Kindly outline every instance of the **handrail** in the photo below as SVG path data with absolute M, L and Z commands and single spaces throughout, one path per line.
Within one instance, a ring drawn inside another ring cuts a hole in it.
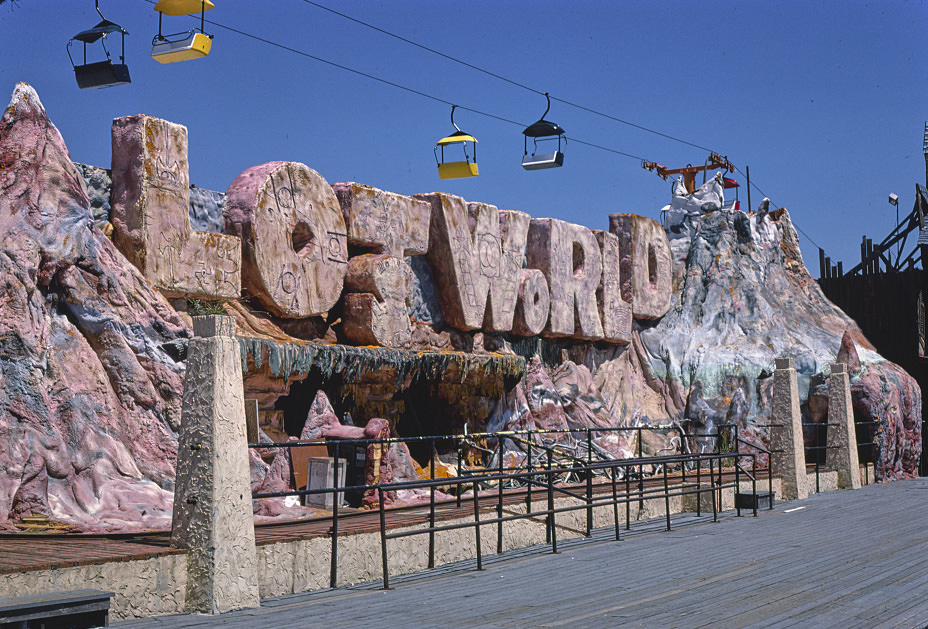
M 430 458 L 429 478 L 382 483 L 351 485 L 339 482 L 335 472 L 331 487 L 255 493 L 253 499 L 329 494 L 333 496 L 331 539 L 330 587 L 335 587 L 337 580 L 338 525 L 340 517 L 339 505 L 347 492 L 363 492 L 367 504 L 380 511 L 386 508 L 386 492 L 417 489 L 428 490 L 428 526 L 402 536 L 427 533 L 429 537 L 429 567 L 434 567 L 434 536 L 437 531 L 474 526 L 476 538 L 482 525 L 498 525 L 497 551 L 502 552 L 503 524 L 517 519 L 543 517 L 546 521 L 546 538 L 555 553 L 557 541 L 555 518 L 558 513 L 587 509 L 587 535 L 592 535 L 594 506 L 613 506 L 617 540 L 620 536 L 618 506 L 624 503 L 626 531 L 631 527 L 631 503 L 664 497 L 668 531 L 671 525 L 669 500 L 671 496 L 695 494 L 699 517 L 703 495 L 708 491 L 712 498 L 713 520 L 717 518 L 723 487 L 739 487 L 740 470 L 747 474 L 741 462 L 745 457 L 751 457 L 754 475 L 749 474 L 755 484 L 757 454 L 742 452 L 678 453 L 642 457 L 642 439 L 638 440 L 637 456 L 620 459 L 593 443 L 593 434 L 654 430 L 672 430 L 687 439 L 691 437 L 677 425 L 667 426 L 504 431 L 496 433 L 377 438 L 297 440 L 273 443 L 250 443 L 249 448 L 266 450 L 323 445 L 335 454 L 335 471 L 353 447 L 402 443 L 457 443 L 458 476 L 435 478 L 435 454 Z M 436 490 L 450 487 L 460 508 L 465 491 L 472 491 L 475 511 L 473 523 L 436 525 L 435 505 L 445 499 L 436 497 Z M 462 447 L 474 438 L 489 438 L 498 440 L 489 466 L 467 470 L 462 467 Z M 525 487 L 525 513 L 504 515 L 505 484 Z M 479 501 L 493 493 L 497 494 L 496 517 L 480 520 Z M 511 441 L 524 456 L 518 467 L 505 467 L 506 440 Z M 734 484 L 723 482 L 723 462 L 733 458 L 736 478 Z M 387 534 L 385 515 L 381 512 L 382 545 L 399 534 Z M 533 505 L 533 496 L 541 488 L 547 495 L 547 505 Z M 555 507 L 555 495 L 568 497 L 578 503 Z M 679 467 L 679 481 L 671 485 L 668 480 L 671 466 Z M 735 449 L 740 442 L 769 454 L 769 450 L 741 440 L 735 433 Z M 708 462 L 710 485 L 702 486 L 702 471 Z M 579 481 L 574 485 L 558 482 L 564 474 Z M 570 441 L 560 442 L 546 437 L 569 434 Z M 650 466 L 654 471 L 646 487 L 644 470 Z M 688 470 L 696 469 L 695 483 L 687 481 Z M 387 563 L 384 557 L 384 585 L 388 588 Z M 618 492 L 618 480 L 624 477 L 624 492 Z M 721 432 L 699 436 L 719 439 Z M 602 488 L 612 492 L 612 497 L 602 495 Z M 602 480 L 593 485 L 593 476 L 599 476 Z

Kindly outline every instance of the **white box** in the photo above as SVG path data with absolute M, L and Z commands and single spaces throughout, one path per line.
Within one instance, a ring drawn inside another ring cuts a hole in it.
M 313 490 L 320 489 L 333 489 L 333 484 L 335 461 L 333 457 L 313 457 L 308 460 L 307 480 L 307 489 Z M 334 493 L 306 494 L 304 504 L 318 506 L 330 509 L 333 507 L 333 501 Z M 343 457 L 338 460 L 338 487 L 344 487 L 346 468 L 346 461 Z M 340 490 L 337 494 L 340 506 L 344 501 L 344 492 Z

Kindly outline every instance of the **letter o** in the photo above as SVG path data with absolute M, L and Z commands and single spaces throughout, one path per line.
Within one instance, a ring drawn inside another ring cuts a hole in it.
M 269 311 L 281 317 L 299 318 L 325 313 L 336 304 L 341 294 L 347 269 L 347 232 L 339 202 L 332 187 L 315 171 L 303 164 L 292 162 L 270 162 L 250 168 L 239 175 L 226 191 L 225 231 L 241 237 L 243 257 L 242 284 Z
M 548 319 L 550 306 L 550 297 L 548 285 L 543 272 L 537 269 L 522 269 L 520 273 L 520 281 L 518 301 L 516 307 L 512 329 L 513 333 L 522 336 L 534 336 L 540 334 L 544 329 Z

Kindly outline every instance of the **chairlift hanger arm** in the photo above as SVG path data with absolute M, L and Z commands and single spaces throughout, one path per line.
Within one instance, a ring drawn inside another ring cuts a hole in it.
M 545 96 L 547 100 L 547 106 L 545 111 L 539 120 L 530 125 L 523 130 L 523 134 L 528 137 L 538 138 L 541 137 L 558 136 L 565 133 L 564 129 L 554 122 L 545 120 L 545 117 L 548 113 L 550 109 L 550 96 L 546 91 Z
M 79 32 L 71 38 L 72 42 L 75 39 L 84 43 L 93 43 L 102 38 L 105 38 L 108 34 L 118 32 L 124 36 L 130 34 L 123 27 L 105 18 L 99 7 L 99 0 L 95 0 L 95 8 L 102 20 L 92 28 Z

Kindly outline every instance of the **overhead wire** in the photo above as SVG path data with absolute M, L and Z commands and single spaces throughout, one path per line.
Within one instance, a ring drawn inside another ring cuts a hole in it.
M 342 64 L 337 63 L 264 37 L 247 32 L 209 19 L 203 20 L 211 25 L 263 43 L 357 75 L 446 105 L 452 106 L 456 105 L 458 109 L 468 111 L 489 118 L 523 128 L 525 123 L 516 121 L 488 112 L 464 105 L 458 104 L 448 100 L 377 76 Z M 571 138 L 571 142 L 580 144 L 633 159 L 643 161 L 645 158 L 605 146 L 575 138 Z M 155 0 L 144 0 L 150 4 L 155 4 Z
M 464 105 L 459 105 L 448 100 L 306 52 L 267 38 L 208 19 L 203 19 L 206 23 L 242 36 L 313 60 L 436 102 L 457 107 L 485 117 L 524 128 L 525 124 L 488 112 Z M 396 39 L 487 75 L 534 93 L 544 95 L 544 92 L 416 42 L 310 0 L 302 0 L 306 3 Z M 664 133 L 558 97 L 550 96 L 551 99 L 590 113 L 702 150 L 713 152 L 710 148 Z M 572 142 L 644 162 L 645 158 L 598 144 L 571 137 Z M 795 228 L 815 246 L 821 249 L 819 245 L 793 222 Z M 750 185 L 766 196 L 755 183 L 751 181 Z M 153 6 L 157 0 L 144 0 Z
M 548 95 L 550 99 L 578 109 L 660 137 L 709 152 L 717 152 L 710 148 L 612 115 L 571 101 L 554 96 L 540 90 L 435 49 L 331 8 L 313 0 L 302 0 L 303 2 L 380 33 L 463 66 L 539 95 Z M 621 151 L 574 139 L 573 141 L 582 144 L 636 159 L 645 160 Z M 821 249 L 819 245 L 794 222 L 795 228 L 815 246 Z M 748 183 L 764 196 L 769 199 L 753 181 Z M 487 114 L 471 109 L 474 113 Z
M 544 91 L 529 86 L 476 65 L 465 61 L 386 30 L 328 7 L 312 0 L 302 0 L 303 2 L 408 44 L 515 86 L 539 95 L 545 95 Z M 554 96 L 550 96 L 551 100 L 557 101 L 567 105 L 607 119 L 699 149 L 711 152 L 713 150 L 700 145 L 611 115 L 571 101 Z

